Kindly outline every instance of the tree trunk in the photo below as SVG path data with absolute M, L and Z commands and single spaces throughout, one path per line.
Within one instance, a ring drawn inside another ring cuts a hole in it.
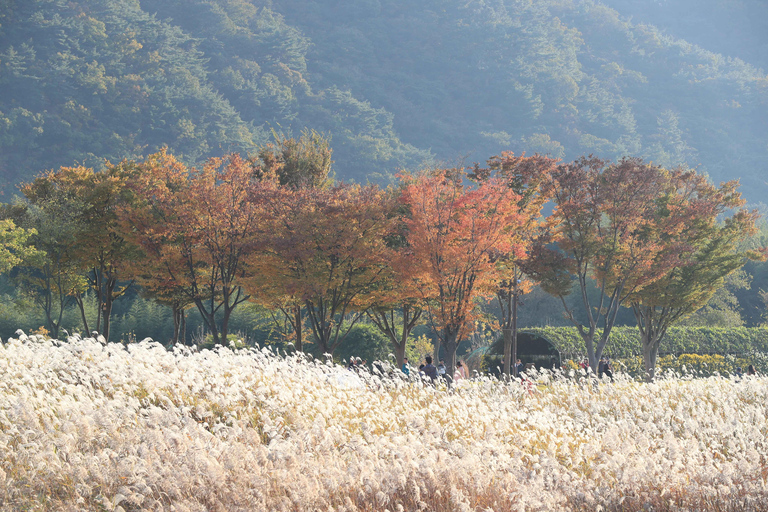
M 173 332 L 171 342 L 172 347 L 177 344 L 179 339 L 180 322 L 178 314 L 178 310 L 175 304 L 172 308 L 172 316 L 174 325 L 173 328 Z
M 514 361 L 515 365 L 514 376 L 517 377 L 517 367 L 516 367 L 518 343 L 517 322 L 517 307 L 518 295 L 513 296 L 511 319 L 511 335 L 512 339 L 511 356 L 511 362 Z
M 442 344 L 444 348 L 446 368 L 446 374 L 449 378 L 449 382 L 451 380 L 456 368 L 456 353 L 459 345 L 458 334 L 458 329 L 454 332 L 449 331 L 445 333 L 444 339 Z M 439 347 L 439 340 L 438 345 Z
M 172 313 L 174 324 L 173 336 L 170 344 L 175 345 L 179 342 L 181 330 L 181 326 L 183 314 L 183 308 L 177 303 L 172 304 Z
M 111 318 L 111 314 L 113 307 L 114 299 L 113 295 L 114 289 L 117 283 L 115 278 L 108 278 L 104 295 L 104 301 L 101 313 L 103 317 L 103 329 L 102 333 L 106 341 L 109 342 L 110 338 Z
M 406 340 L 405 336 L 400 343 L 395 344 L 395 349 L 396 363 L 398 368 L 402 368 L 404 361 L 406 349 Z
M 83 323 L 84 330 L 86 337 L 91 335 L 88 324 L 84 306 L 84 301 L 82 295 L 77 295 L 75 298 L 77 304 L 81 314 L 81 318 Z
M 92 286 L 96 294 L 97 303 L 96 308 L 96 322 L 95 331 L 100 333 L 101 331 L 102 313 L 101 313 L 103 306 L 104 296 L 102 288 L 102 276 L 100 271 L 94 268 L 94 278 L 92 282 Z
M 435 345 L 433 351 L 433 360 L 435 364 L 439 362 L 440 358 L 439 355 L 440 349 L 442 344 L 440 339 L 438 337 L 435 341 Z
M 202 300 L 198 299 L 195 299 L 195 304 L 203 320 L 205 325 L 211 332 L 214 344 L 219 344 L 219 335 L 215 321 L 214 313 L 209 313 Z
M 652 382 L 655 378 L 655 372 L 659 346 L 659 340 L 656 339 L 647 331 L 641 335 L 641 339 L 643 356 L 643 361 L 645 373 L 645 378 L 646 382 Z
M 591 333 L 587 335 L 582 334 L 582 339 L 584 340 L 587 351 L 587 355 L 589 366 L 596 376 L 597 372 L 598 359 L 596 354 L 594 341 L 593 336 L 595 336 Z
M 186 345 L 187 338 L 186 337 L 186 322 L 185 309 L 181 308 L 180 314 L 181 318 L 180 325 L 180 337 L 184 345 Z
M 301 309 L 301 305 L 297 304 L 294 308 L 294 328 L 296 335 L 296 340 L 295 347 L 298 352 L 303 352 L 302 325 Z
M 511 329 L 506 328 L 502 330 L 503 336 L 503 355 L 502 370 L 503 374 L 509 376 L 511 373 L 510 369 L 511 369 L 512 350 L 513 338 Z

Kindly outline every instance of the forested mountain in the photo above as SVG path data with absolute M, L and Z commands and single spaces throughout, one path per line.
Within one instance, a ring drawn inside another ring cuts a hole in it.
M 684 40 L 725 56 L 741 59 L 768 71 L 768 4 L 762 0 L 603 0 L 606 4 L 627 16 L 635 23 L 652 24 L 671 36 Z
M 547 153 L 568 160 L 589 152 L 603 157 L 640 156 L 666 166 L 684 163 L 708 172 L 716 181 L 741 177 L 744 193 L 752 202 L 763 199 L 768 155 L 768 76 L 756 66 L 764 66 L 765 41 L 751 41 L 747 29 L 726 43 L 717 32 L 697 38 L 679 15 L 685 8 L 703 19 L 701 26 L 737 27 L 744 20 L 759 28 L 766 7 L 757 0 L 740 0 L 738 10 L 726 17 L 723 1 L 561 0 L 177 0 L 1 0 L 0 5 L 0 173 L 6 193 L 40 171 L 77 162 L 98 166 L 105 159 L 137 158 L 164 146 L 190 164 L 230 150 L 248 154 L 269 140 L 271 128 L 296 133 L 305 127 L 331 134 L 337 177 L 360 180 L 435 161 L 480 161 L 505 149 Z M 754 45 L 742 50 L 737 41 Z

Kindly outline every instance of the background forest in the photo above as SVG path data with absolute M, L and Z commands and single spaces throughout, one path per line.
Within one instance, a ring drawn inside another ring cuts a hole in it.
M 427 0 L 417 3 L 394 0 L 5 0 L 0 3 L 0 184 L 7 200 L 42 171 L 76 163 L 103 170 L 105 163 L 141 158 L 164 147 L 189 166 L 229 152 L 253 154 L 271 140 L 273 128 L 294 135 L 307 128 L 326 134 L 331 141 L 336 179 L 387 184 L 399 169 L 480 161 L 503 150 L 545 154 L 568 161 L 591 152 L 609 160 L 632 154 L 667 168 L 682 164 L 708 174 L 715 183 L 739 177 L 744 198 L 762 209 L 768 152 L 768 51 L 768 8 L 762 1 L 610 0 L 602 2 L 567 0 Z M 762 290 L 768 289 L 766 264 L 754 262 L 733 276 L 707 307 L 686 321 L 691 325 L 754 326 L 764 323 Z M 119 337 L 168 337 L 170 310 L 142 298 L 136 287 L 115 302 L 113 331 Z M 12 283 L 3 281 L 0 337 L 5 338 L 17 328 L 34 329 L 43 323 Z M 536 288 L 520 310 L 520 325 L 567 325 L 559 302 Z M 263 340 L 271 331 L 269 314 L 247 303 L 232 318 L 233 330 Z M 765 246 L 765 230 L 749 243 L 755 247 Z M 193 334 L 201 323 L 192 315 L 187 328 Z M 624 311 L 618 323 L 632 323 L 631 313 Z M 72 307 L 72 326 L 80 313 Z

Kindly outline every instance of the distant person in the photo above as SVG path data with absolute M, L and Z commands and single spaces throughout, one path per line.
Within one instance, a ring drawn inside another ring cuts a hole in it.
M 747 370 L 747 375 L 752 375 L 752 376 L 756 375 L 756 371 L 754 366 L 753 364 L 749 364 Z
M 456 370 L 455 370 L 453 378 L 454 382 L 467 378 L 466 369 L 466 368 L 462 362 L 463 361 L 458 361 L 457 364 Z
M 739 379 L 742 377 L 742 367 L 736 367 L 735 370 L 735 374 L 738 380 Z
M 426 363 L 423 368 L 423 374 L 430 378 L 430 380 L 434 382 L 437 378 L 437 369 L 432 363 L 432 356 L 426 356 L 425 361 Z
M 524 366 L 520 359 L 518 358 L 515 365 L 515 373 L 518 377 L 524 370 Z
M 408 358 L 404 358 L 403 363 L 401 369 L 402 373 L 403 373 L 407 376 L 411 375 L 410 374 L 410 370 Z
M 440 359 L 438 364 L 437 367 L 437 372 L 438 376 L 441 380 L 445 380 L 446 374 L 446 367 L 445 363 L 443 359 Z
M 520 382 L 528 392 L 531 395 L 534 391 L 534 384 L 531 377 L 531 373 L 535 370 L 535 365 L 532 363 L 526 363 L 523 371 L 520 375 Z
M 601 357 L 598 363 L 597 373 L 599 378 L 602 378 L 603 375 L 605 370 L 606 360 L 604 357 Z
M 606 376 L 610 378 L 611 382 L 613 382 L 614 378 L 613 377 L 612 366 L 611 368 L 610 360 L 606 357 L 603 368 L 603 372 Z

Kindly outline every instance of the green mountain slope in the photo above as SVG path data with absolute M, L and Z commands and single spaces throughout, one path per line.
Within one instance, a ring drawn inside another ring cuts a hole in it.
M 421 164 L 430 154 L 399 141 L 392 127 L 392 115 L 334 87 L 315 91 L 302 75 L 306 70 L 305 54 L 309 41 L 269 9 L 244 2 L 140 2 L 133 0 L 89 0 L 79 1 L 11 0 L 0 5 L 0 183 L 8 192 L 12 185 L 43 170 L 77 162 L 99 167 L 105 159 L 137 158 L 165 146 L 191 164 L 232 150 L 247 154 L 269 140 L 270 128 L 299 131 L 306 125 L 332 134 L 339 175 L 365 180 L 366 174 Z
M 768 140 L 768 77 L 756 67 L 672 37 L 649 24 L 638 25 L 600 2 L 567 0 L 425 0 L 421 2 L 398 0 L 8 0 L 0 4 L 0 174 L 5 189 L 43 169 L 80 162 L 98 166 L 103 159 L 137 158 L 165 145 L 189 163 L 229 151 L 250 152 L 268 140 L 272 127 L 296 133 L 306 126 L 331 135 L 337 176 L 359 180 L 436 160 L 449 162 L 482 160 L 505 149 L 548 153 L 568 160 L 589 152 L 609 158 L 635 154 L 668 166 L 684 163 L 705 170 L 717 181 L 741 177 L 746 195 L 756 202 L 764 196 Z M 637 14 L 640 0 L 607 0 L 624 14 Z
M 704 169 L 717 180 L 741 177 L 750 190 L 765 190 L 768 90 L 766 75 L 743 61 L 730 59 L 668 36 L 649 25 L 633 25 L 613 10 L 597 2 L 558 0 L 531 1 L 427 1 L 416 4 L 402 0 L 336 1 L 280 0 L 288 22 L 300 27 L 313 41 L 308 67 L 320 81 L 349 89 L 394 113 L 398 134 L 420 147 L 430 147 L 444 159 L 469 154 L 474 160 L 505 149 L 547 152 L 568 159 L 589 152 L 614 158 L 627 154 L 639 155 L 665 165 L 684 163 Z

